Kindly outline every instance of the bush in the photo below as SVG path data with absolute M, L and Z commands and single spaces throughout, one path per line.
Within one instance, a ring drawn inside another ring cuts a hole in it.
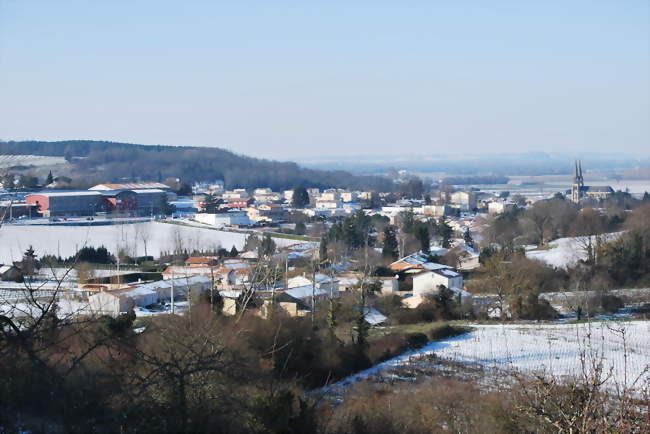
M 429 342 L 429 338 L 423 333 L 414 333 L 407 335 L 407 342 L 410 349 L 416 349 L 420 348 L 424 346 Z
M 617 313 L 620 309 L 624 307 L 624 302 L 620 297 L 612 295 L 603 295 L 601 299 L 601 306 L 604 312 L 609 313 Z
M 397 333 L 391 333 L 374 340 L 370 343 L 367 351 L 369 360 L 374 364 L 387 360 L 396 356 L 407 350 L 409 346 L 405 335 Z
M 471 328 L 460 326 L 454 326 L 447 324 L 442 324 L 444 325 L 437 326 L 431 329 L 429 333 L 429 338 L 432 340 L 440 340 L 460 335 L 469 332 Z

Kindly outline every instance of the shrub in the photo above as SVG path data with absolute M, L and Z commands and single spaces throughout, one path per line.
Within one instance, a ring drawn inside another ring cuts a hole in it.
M 406 336 L 408 345 L 410 349 L 415 349 L 423 347 L 427 344 L 429 340 L 427 336 L 423 333 L 413 333 Z
M 615 313 L 624 307 L 624 302 L 620 297 L 612 295 L 606 295 L 608 294 L 602 296 L 601 301 L 601 306 L 604 312 L 609 313 Z
M 374 364 L 387 360 L 400 354 L 406 350 L 409 346 L 406 338 L 403 334 L 391 333 L 371 341 L 371 342 L 367 351 L 369 360 Z
M 448 324 L 444 324 L 435 327 L 430 330 L 429 335 L 430 340 L 439 340 L 456 336 L 469 332 L 471 328 L 460 326 L 453 326 Z

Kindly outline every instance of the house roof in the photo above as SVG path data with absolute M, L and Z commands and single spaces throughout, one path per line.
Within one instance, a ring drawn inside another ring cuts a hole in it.
M 187 264 L 212 264 L 219 260 L 215 257 L 191 257 L 185 260 L 186 265 Z
M 219 273 L 221 269 L 214 266 L 196 266 L 192 267 L 182 266 L 172 266 L 167 267 L 161 274 L 168 275 L 173 274 L 179 278 L 184 278 L 185 275 L 211 275 L 212 273 L 217 274 Z
M 446 265 L 430 262 L 428 256 L 421 252 L 417 252 L 413 254 L 400 259 L 394 262 L 389 266 L 392 270 L 397 272 L 411 270 L 411 269 L 418 270 L 427 270 L 431 271 L 441 269 L 449 269 L 453 268 Z
M 41 191 L 32 195 L 39 195 L 47 197 L 58 197 L 81 196 L 101 196 L 103 193 L 92 191 L 87 191 L 76 191 L 54 192 L 49 192 Z
M 315 288 L 310 285 L 302 286 L 289 289 L 285 291 L 285 293 L 296 299 L 302 299 L 310 297 L 314 294 L 316 297 L 329 295 L 328 291 L 321 289 L 317 287 Z
M 385 322 L 388 318 L 376 309 L 372 307 L 366 307 L 364 310 L 364 319 L 368 324 L 373 325 L 378 325 Z
M 448 278 L 453 278 L 461 276 L 462 275 L 458 273 L 453 270 L 449 269 L 436 269 L 438 270 L 433 270 L 434 273 L 441 275 Z
M 211 279 L 205 276 L 196 275 L 194 276 L 184 277 L 172 279 L 157 281 L 142 284 L 135 286 L 147 290 L 152 290 L 171 289 L 173 285 L 176 288 L 186 288 L 189 286 L 197 284 L 211 284 Z
M 92 187 L 88 190 L 136 190 L 155 189 L 159 189 L 168 190 L 170 187 L 162 183 L 153 182 L 141 183 L 111 183 L 99 184 Z
M 588 192 L 598 192 L 609 193 L 613 193 L 614 190 L 609 186 L 587 186 L 583 188 L 585 189 L 584 190 Z

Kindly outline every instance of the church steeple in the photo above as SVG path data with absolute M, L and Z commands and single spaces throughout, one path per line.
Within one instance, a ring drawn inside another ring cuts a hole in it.
M 584 181 L 582 171 L 581 165 L 581 161 L 579 160 L 575 160 L 575 166 L 574 183 L 581 187 L 584 185 Z
M 584 185 L 584 181 L 583 176 L 581 165 L 581 160 L 578 160 L 579 170 L 579 177 L 581 186 Z
M 575 203 L 579 203 L 582 197 L 584 185 L 584 182 L 581 165 L 581 161 L 576 159 L 574 163 L 575 163 L 575 170 L 572 188 L 572 201 Z

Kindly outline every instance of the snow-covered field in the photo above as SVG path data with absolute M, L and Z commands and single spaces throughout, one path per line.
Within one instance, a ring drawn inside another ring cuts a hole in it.
M 98 247 L 104 245 L 112 254 L 122 249 L 135 256 L 145 255 L 145 243 L 147 255 L 159 256 L 162 251 L 171 251 L 178 247 L 189 250 L 196 250 L 222 247 L 228 249 L 234 246 L 241 251 L 246 238 L 245 234 L 156 222 L 139 223 L 104 226 L 23 226 L 4 225 L 0 231 L 0 263 L 8 263 L 21 259 L 24 251 L 31 245 L 39 256 L 51 254 L 67 257 L 74 255 L 84 245 Z M 274 238 L 276 245 L 280 247 L 296 243 L 296 240 Z
M 544 250 L 532 250 L 526 251 L 526 256 L 531 259 L 539 260 L 555 267 L 562 268 L 575 265 L 578 260 L 586 259 L 586 253 L 580 238 L 574 237 L 566 237 L 557 239 L 549 243 L 549 248 Z M 610 233 L 605 236 L 607 241 L 615 240 L 621 233 Z
M 0 167 L 10 167 L 19 165 L 24 166 L 43 166 L 59 164 L 65 164 L 66 160 L 62 157 L 31 155 L 4 155 L 0 157 Z
M 574 323 L 573 324 L 487 325 L 474 325 L 471 333 L 441 341 L 434 342 L 420 349 L 387 361 L 343 380 L 337 385 L 344 386 L 381 373 L 386 370 L 407 364 L 422 355 L 434 354 L 449 361 L 479 364 L 487 368 L 495 368 L 501 370 L 515 370 L 526 373 L 544 373 L 549 376 L 562 377 L 581 376 L 583 368 L 589 370 L 593 363 L 602 361 L 605 376 L 611 375 L 605 384 L 611 388 L 625 384 L 629 386 L 641 376 L 637 386 L 641 386 L 644 380 L 650 382 L 650 321 Z

